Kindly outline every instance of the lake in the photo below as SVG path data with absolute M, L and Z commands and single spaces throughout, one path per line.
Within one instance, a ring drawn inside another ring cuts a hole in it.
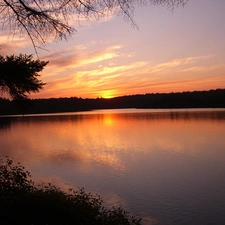
M 0 117 L 0 158 L 8 156 L 15 162 L 21 162 L 31 173 L 36 185 L 45 182 L 59 185 L 64 191 L 69 188 L 84 187 L 87 192 L 98 193 L 103 199 L 106 207 L 121 206 L 133 214 L 141 216 L 144 224 L 150 225 L 154 224 L 161 225 L 225 225 L 225 109 L 183 109 L 177 110 L 121 109 L 113 110 L 100 110 L 85 112 Z

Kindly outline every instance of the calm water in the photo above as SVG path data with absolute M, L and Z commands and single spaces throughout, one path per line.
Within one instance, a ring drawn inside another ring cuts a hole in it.
M 127 210 L 142 217 L 144 224 L 177 225 L 225 225 L 225 110 L 130 110 L 106 110 L 81 113 L 38 115 L 19 117 L 0 117 L 0 158 L 8 156 L 16 162 L 21 162 L 31 173 L 35 183 L 44 182 L 50 182 L 61 187 L 66 190 L 70 187 L 84 187 L 87 192 L 98 193 L 102 196 L 107 206 L 121 206 Z

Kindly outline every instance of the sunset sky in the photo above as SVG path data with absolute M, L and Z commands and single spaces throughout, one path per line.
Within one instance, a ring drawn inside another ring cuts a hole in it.
M 124 21 L 122 17 L 114 16 L 96 21 L 83 22 L 80 26 L 76 26 L 77 31 L 69 41 L 50 42 L 45 48 L 49 51 L 39 50 L 40 60 L 46 60 L 50 62 L 41 73 L 40 79 L 47 84 L 38 94 L 31 94 L 31 98 L 72 97 L 92 98 L 101 97 L 106 98 L 118 96 L 135 94 L 176 92 L 225 88 L 225 0 L 191 0 L 183 7 L 175 8 L 173 12 L 165 7 L 149 5 L 145 7 L 136 7 L 134 18 L 138 25 L 138 29 L 131 27 L 131 23 Z M 7 55 L 23 53 L 34 54 L 34 50 L 28 38 L 24 36 L 9 36 L 7 31 L 0 30 L 0 55 Z

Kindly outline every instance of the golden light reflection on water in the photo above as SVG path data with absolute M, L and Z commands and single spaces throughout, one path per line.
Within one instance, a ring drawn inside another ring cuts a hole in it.
M 41 116 L 10 118 L 0 118 L 0 158 L 8 156 L 16 162 L 20 162 L 31 172 L 36 183 L 50 182 L 61 186 L 64 190 L 70 187 L 84 187 L 89 190 L 99 193 L 103 196 L 107 205 L 124 205 L 128 210 L 133 207 L 147 221 L 156 222 L 157 211 L 154 207 L 167 212 L 171 210 L 172 215 L 179 208 L 186 207 L 182 199 L 186 199 L 187 206 L 194 207 L 191 199 L 199 199 L 199 206 L 209 192 L 213 202 L 219 202 L 223 200 L 225 185 L 220 183 L 225 171 L 224 161 L 225 157 L 224 147 L 225 143 L 225 110 L 213 111 L 208 110 L 198 111 L 188 110 L 190 111 L 162 110 L 157 112 L 133 110 L 125 112 L 120 110 L 112 112 L 107 111 L 89 112 L 85 114 Z M 186 198 L 187 193 L 195 195 L 191 198 Z M 196 207 L 195 211 L 200 210 Z
M 110 126 L 114 125 L 115 121 L 116 122 L 114 117 L 113 119 L 113 114 L 107 114 L 105 115 L 104 116 L 104 123 L 105 125 Z
M 181 119 L 173 116 L 163 115 L 156 117 L 157 118 L 142 114 L 112 114 L 111 113 L 95 115 L 60 117 L 39 117 L 34 120 L 31 118 L 23 118 L 15 120 L 12 123 L 10 128 L 5 130 L 9 133 L 2 133 L 1 144 L 2 148 L 1 155 L 8 153 L 13 150 L 13 156 L 26 151 L 26 156 L 30 155 L 29 160 L 36 160 L 32 155 L 42 155 L 42 158 L 56 158 L 59 154 L 59 161 L 74 159 L 74 161 L 85 162 L 95 161 L 115 168 L 113 169 L 124 169 L 120 157 L 119 152 L 126 152 L 131 151 L 130 154 L 153 151 L 156 146 L 167 151 L 178 152 L 187 151 L 191 154 L 204 150 L 201 148 L 196 148 L 199 144 L 204 143 L 210 140 L 216 142 L 216 139 L 223 139 L 224 126 L 219 125 L 220 121 L 214 120 L 202 120 L 195 117 L 187 119 L 183 117 Z M 62 152 L 66 157 L 61 157 Z M 13 149 L 19 149 L 19 153 Z M 9 141 L 10 137 L 14 141 Z
M 157 114 L 131 114 L 121 114 L 105 113 L 107 114 L 65 116 L 51 117 L 18 118 L 11 121 L 8 129 L 1 129 L 1 156 L 10 155 L 18 161 L 25 161 L 27 165 L 38 165 L 42 160 L 60 166 L 64 165 L 71 161 L 79 168 L 86 173 L 92 169 L 92 164 L 100 164 L 106 167 L 123 172 L 127 170 L 128 165 L 134 161 L 142 158 L 143 156 L 159 149 L 173 153 L 183 153 L 191 155 L 202 154 L 207 150 L 204 143 L 209 143 L 224 142 L 223 136 L 225 129 L 223 125 L 224 120 L 217 120 L 203 119 L 199 117 L 199 113 L 195 115 L 171 113 Z M 128 155 L 130 162 L 126 162 L 127 158 Z

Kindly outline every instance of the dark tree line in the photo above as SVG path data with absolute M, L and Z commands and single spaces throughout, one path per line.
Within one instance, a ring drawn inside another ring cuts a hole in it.
M 42 99 L 28 100 L 23 101 L 23 104 L 18 104 L 18 100 L 10 101 L 6 99 L 0 99 L 0 115 L 13 114 L 36 113 L 72 112 L 98 109 L 133 108 L 200 108 L 225 108 L 225 89 L 218 89 L 216 90 L 175 93 L 163 94 L 155 94 L 133 95 L 127 96 L 117 97 L 110 99 L 99 98 L 95 99 L 85 99 L 73 97 L 69 98 L 60 98 Z

